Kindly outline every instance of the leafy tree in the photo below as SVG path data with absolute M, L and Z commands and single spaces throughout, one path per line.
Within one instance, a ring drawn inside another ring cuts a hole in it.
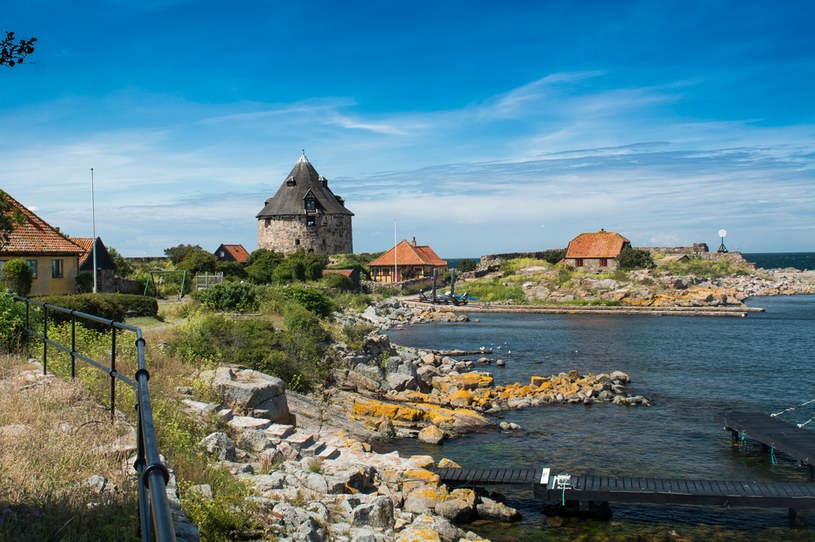
M 2 274 L 5 283 L 5 287 L 15 293 L 22 296 L 26 296 L 30 293 L 33 277 L 33 273 L 30 266 L 22 259 L 14 259 L 5 263 L 2 268 Z
M 462 259 L 459 264 L 458 269 L 459 272 L 464 272 L 473 271 L 477 268 L 478 262 L 473 259 Z
M 224 274 L 224 279 L 245 279 L 249 276 L 244 265 L 238 262 L 226 261 L 218 261 L 216 264 L 216 272 L 220 272 Z
M 640 269 L 653 268 L 654 264 L 651 254 L 647 251 L 628 247 L 623 249 L 617 258 L 618 266 L 622 270 Z
M 174 247 L 171 247 L 164 250 L 165 255 L 169 257 L 174 265 L 178 266 L 178 265 L 189 253 L 196 251 L 204 251 L 200 245 L 193 245 L 181 244 Z
M 77 288 L 80 293 L 88 293 L 92 291 L 93 287 L 93 277 L 92 273 L 88 272 L 80 272 L 76 278 Z
M 273 282 L 275 270 L 283 260 L 283 255 L 266 249 L 259 249 L 251 253 L 246 270 L 249 276 L 255 283 L 262 284 L 267 284 Z
M 0 66 L 14 67 L 15 65 L 23 63 L 26 57 L 34 52 L 34 43 L 38 40 L 34 36 L 28 40 L 20 39 L 16 41 L 14 32 L 6 31 L 6 37 L 0 41 Z
M 562 249 L 549 249 L 544 251 L 542 255 L 542 259 L 552 264 L 557 264 L 565 258 L 566 252 L 566 248 Z
M 213 286 L 199 293 L 198 298 L 203 305 L 211 310 L 220 311 L 232 311 L 245 312 L 257 309 L 257 302 L 255 286 L 246 283 L 230 282 L 225 282 Z
M 193 274 L 207 272 L 214 273 L 217 262 L 215 255 L 201 249 L 189 251 L 177 265 L 178 269 L 184 269 Z
M 24 223 L 24 218 L 21 212 L 10 203 L 4 191 L 0 190 L 0 245 L 5 245 L 9 241 L 9 236 L 16 226 Z
M 131 274 L 134 270 L 134 268 L 127 259 L 123 256 L 113 247 L 107 247 L 108 252 L 114 263 L 116 276 L 125 277 Z

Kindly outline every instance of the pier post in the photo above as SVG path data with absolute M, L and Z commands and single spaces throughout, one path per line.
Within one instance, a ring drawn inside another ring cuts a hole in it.
M 788 515 L 789 527 L 793 529 L 802 528 L 806 527 L 808 523 L 807 519 L 807 515 L 798 510 L 793 508 L 788 508 Z

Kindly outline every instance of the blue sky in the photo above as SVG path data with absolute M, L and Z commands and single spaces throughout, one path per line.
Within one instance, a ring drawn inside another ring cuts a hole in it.
M 727 247 L 747 252 L 815 251 L 815 5 L 812 1 L 515 2 L 312 2 L 157 0 L 31 0 L 3 6 L 0 30 L 39 39 L 32 63 L 0 71 L 0 187 L 70 236 L 92 235 L 90 168 L 94 168 L 97 235 L 127 256 L 162 255 L 165 248 L 188 242 L 214 251 L 220 243 L 242 243 L 250 252 L 258 247 L 256 214 L 284 180 L 302 150 L 354 213 L 354 247 L 357 252 L 386 250 L 398 239 L 415 237 L 448 258 L 562 247 L 579 232 L 603 229 L 622 232 L 635 245 L 707 244 L 716 249 L 720 227 L 728 230 Z

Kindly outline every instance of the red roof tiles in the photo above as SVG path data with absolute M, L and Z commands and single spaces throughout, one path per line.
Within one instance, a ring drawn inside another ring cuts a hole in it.
M 439 267 L 447 265 L 447 262 L 439 258 L 430 246 L 418 246 L 414 243 L 403 240 L 393 248 L 370 263 L 369 266 L 373 267 L 377 266 L 384 267 L 396 265 L 402 266 L 413 265 L 421 265 Z
M 83 248 L 74 243 L 35 214 L 6 193 L 5 197 L 12 207 L 20 213 L 24 219 L 22 224 L 17 225 L 9 235 L 8 243 L 0 249 L 0 253 L 19 255 L 35 255 L 80 254 L 84 252 Z
M 235 261 L 243 264 L 247 262 L 250 256 L 250 255 L 242 245 L 238 244 L 222 244 L 216 251 L 216 256 L 220 257 L 219 251 L 222 249 L 226 251 L 231 257 Z
M 565 259 L 579 258 L 616 258 L 625 246 L 630 244 L 629 240 L 617 233 L 602 231 L 594 233 L 583 233 L 574 238 L 569 244 L 567 250 Z

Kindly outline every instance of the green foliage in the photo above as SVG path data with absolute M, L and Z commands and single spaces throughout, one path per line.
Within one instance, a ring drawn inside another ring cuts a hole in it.
M 21 296 L 26 296 L 30 293 L 33 277 L 33 273 L 29 265 L 22 259 L 13 259 L 6 262 L 2 267 L 1 273 L 5 283 L 5 287 L 15 293 Z
M 642 269 L 646 269 L 654 267 L 654 263 L 649 251 L 643 250 L 628 247 L 623 249 L 617 258 L 618 266 L 622 270 Z
M 543 251 L 542 255 L 542 259 L 552 264 L 557 264 L 565 258 L 566 252 L 566 248 L 562 249 L 551 249 Z
M 477 260 L 471 259 L 462 259 L 459 264 L 457 270 L 461 272 L 466 272 L 473 271 L 477 268 L 478 264 Z
M 720 278 L 730 276 L 742 276 L 750 274 L 752 270 L 747 266 L 741 266 L 726 260 L 708 260 L 697 257 L 693 257 L 685 261 L 677 261 L 660 267 L 659 270 L 676 275 L 690 275 L 708 278 Z
M 0 190 L 0 246 L 8 242 L 9 235 L 16 227 L 24 222 L 24 218 L 21 212 L 11 204 L 4 191 Z M 0 60 L 2 59 L 2 55 L 0 55 Z
M 76 280 L 77 288 L 78 292 L 83 293 L 88 293 L 92 291 L 93 287 L 93 277 L 92 273 L 88 272 L 82 272 L 77 275 Z
M 255 286 L 246 283 L 230 282 L 225 282 L 213 286 L 196 294 L 198 299 L 202 305 L 211 310 L 226 312 L 248 312 L 258 309 L 258 304 Z
M 43 302 L 107 319 L 118 321 L 123 321 L 126 311 L 123 305 L 110 295 L 102 294 L 80 294 L 76 295 L 59 296 L 59 295 L 38 297 L 37 300 Z M 48 316 L 53 316 L 54 322 L 63 322 L 70 321 L 70 315 L 61 312 L 51 311 Z
M 202 247 L 199 245 L 193 245 L 181 244 L 174 247 L 171 247 L 164 250 L 165 255 L 170 258 L 171 262 L 176 266 L 189 254 L 194 252 L 203 251 Z
M 372 302 L 372 297 L 368 294 L 345 292 L 333 296 L 335 305 L 338 310 L 351 309 L 360 312 L 366 309 Z
M 333 289 L 345 292 L 353 290 L 353 284 L 349 277 L 336 273 L 331 273 L 323 276 L 321 282 L 324 287 Z
M 115 270 L 114 272 L 116 276 L 123 277 L 127 277 L 136 270 L 135 269 L 126 258 L 119 253 L 114 247 L 107 247 L 108 252 L 114 262 Z
M 251 254 L 247 263 L 248 265 L 246 269 L 248 275 L 256 284 L 268 284 L 274 281 L 275 269 L 280 265 L 283 260 L 283 255 L 266 249 L 258 249 Z
M 239 280 L 249 278 L 248 273 L 244 265 L 238 262 L 226 261 L 216 263 L 216 272 L 223 273 L 225 280 Z
M 368 335 L 376 329 L 376 327 L 370 324 L 360 323 L 351 323 L 343 325 L 342 329 L 342 333 L 344 341 L 351 351 L 362 351 L 364 344 L 364 342 Z
M 108 294 L 97 294 L 97 296 L 104 296 L 122 305 L 126 313 L 135 316 L 157 317 L 158 313 L 158 303 L 154 297 L 132 294 L 110 293 Z
M 8 291 L 0 293 L 0 349 L 6 352 L 17 352 L 21 350 L 25 343 L 26 338 L 25 327 L 26 319 L 25 304 L 15 299 L 14 294 Z
M 213 493 L 212 499 L 198 492 L 189 490 L 190 483 L 181 483 L 181 494 L 185 512 L 189 518 L 199 529 L 202 542 L 224 542 L 238 540 L 258 539 L 260 528 L 253 512 L 255 508 L 248 499 L 253 493 L 252 483 L 245 479 L 237 479 L 222 468 L 212 468 L 207 479 Z
M 327 353 L 330 336 L 323 328 L 318 317 L 298 304 L 291 302 L 286 306 L 285 317 L 286 331 L 277 331 L 272 323 L 262 318 L 232 320 L 221 316 L 209 315 L 194 319 L 178 332 L 169 342 L 169 352 L 188 362 L 201 366 L 210 366 L 224 360 L 277 376 L 285 381 L 290 390 L 307 391 L 329 377 L 333 361 Z
M 547 267 L 551 265 L 545 260 L 530 258 L 515 258 L 503 262 L 501 266 L 501 270 L 506 277 L 528 267 Z
M 199 273 L 214 273 L 216 268 L 217 260 L 215 255 L 203 250 L 192 250 L 187 252 L 181 261 L 177 265 L 178 269 L 186 270 L 193 275 Z
M 527 301 L 526 297 L 521 286 L 516 284 L 508 283 L 504 278 L 494 278 L 467 282 L 466 289 L 469 295 L 485 302 L 505 302 L 510 301 L 514 303 L 523 303 Z
M 564 266 L 558 269 L 558 274 L 556 280 L 557 286 L 562 286 L 568 283 L 572 278 L 574 273 L 572 269 L 568 267 Z
M 282 290 L 283 295 L 288 299 L 296 302 L 315 314 L 324 317 L 328 317 L 334 312 L 334 305 L 330 297 L 322 291 L 317 289 L 298 285 L 290 285 Z
M 27 40 L 23 39 L 16 40 L 14 32 L 6 31 L 6 37 L 0 40 L 0 66 L 4 66 L 13 67 L 18 64 L 22 64 L 27 56 L 34 52 L 34 43 L 38 40 L 35 36 Z

